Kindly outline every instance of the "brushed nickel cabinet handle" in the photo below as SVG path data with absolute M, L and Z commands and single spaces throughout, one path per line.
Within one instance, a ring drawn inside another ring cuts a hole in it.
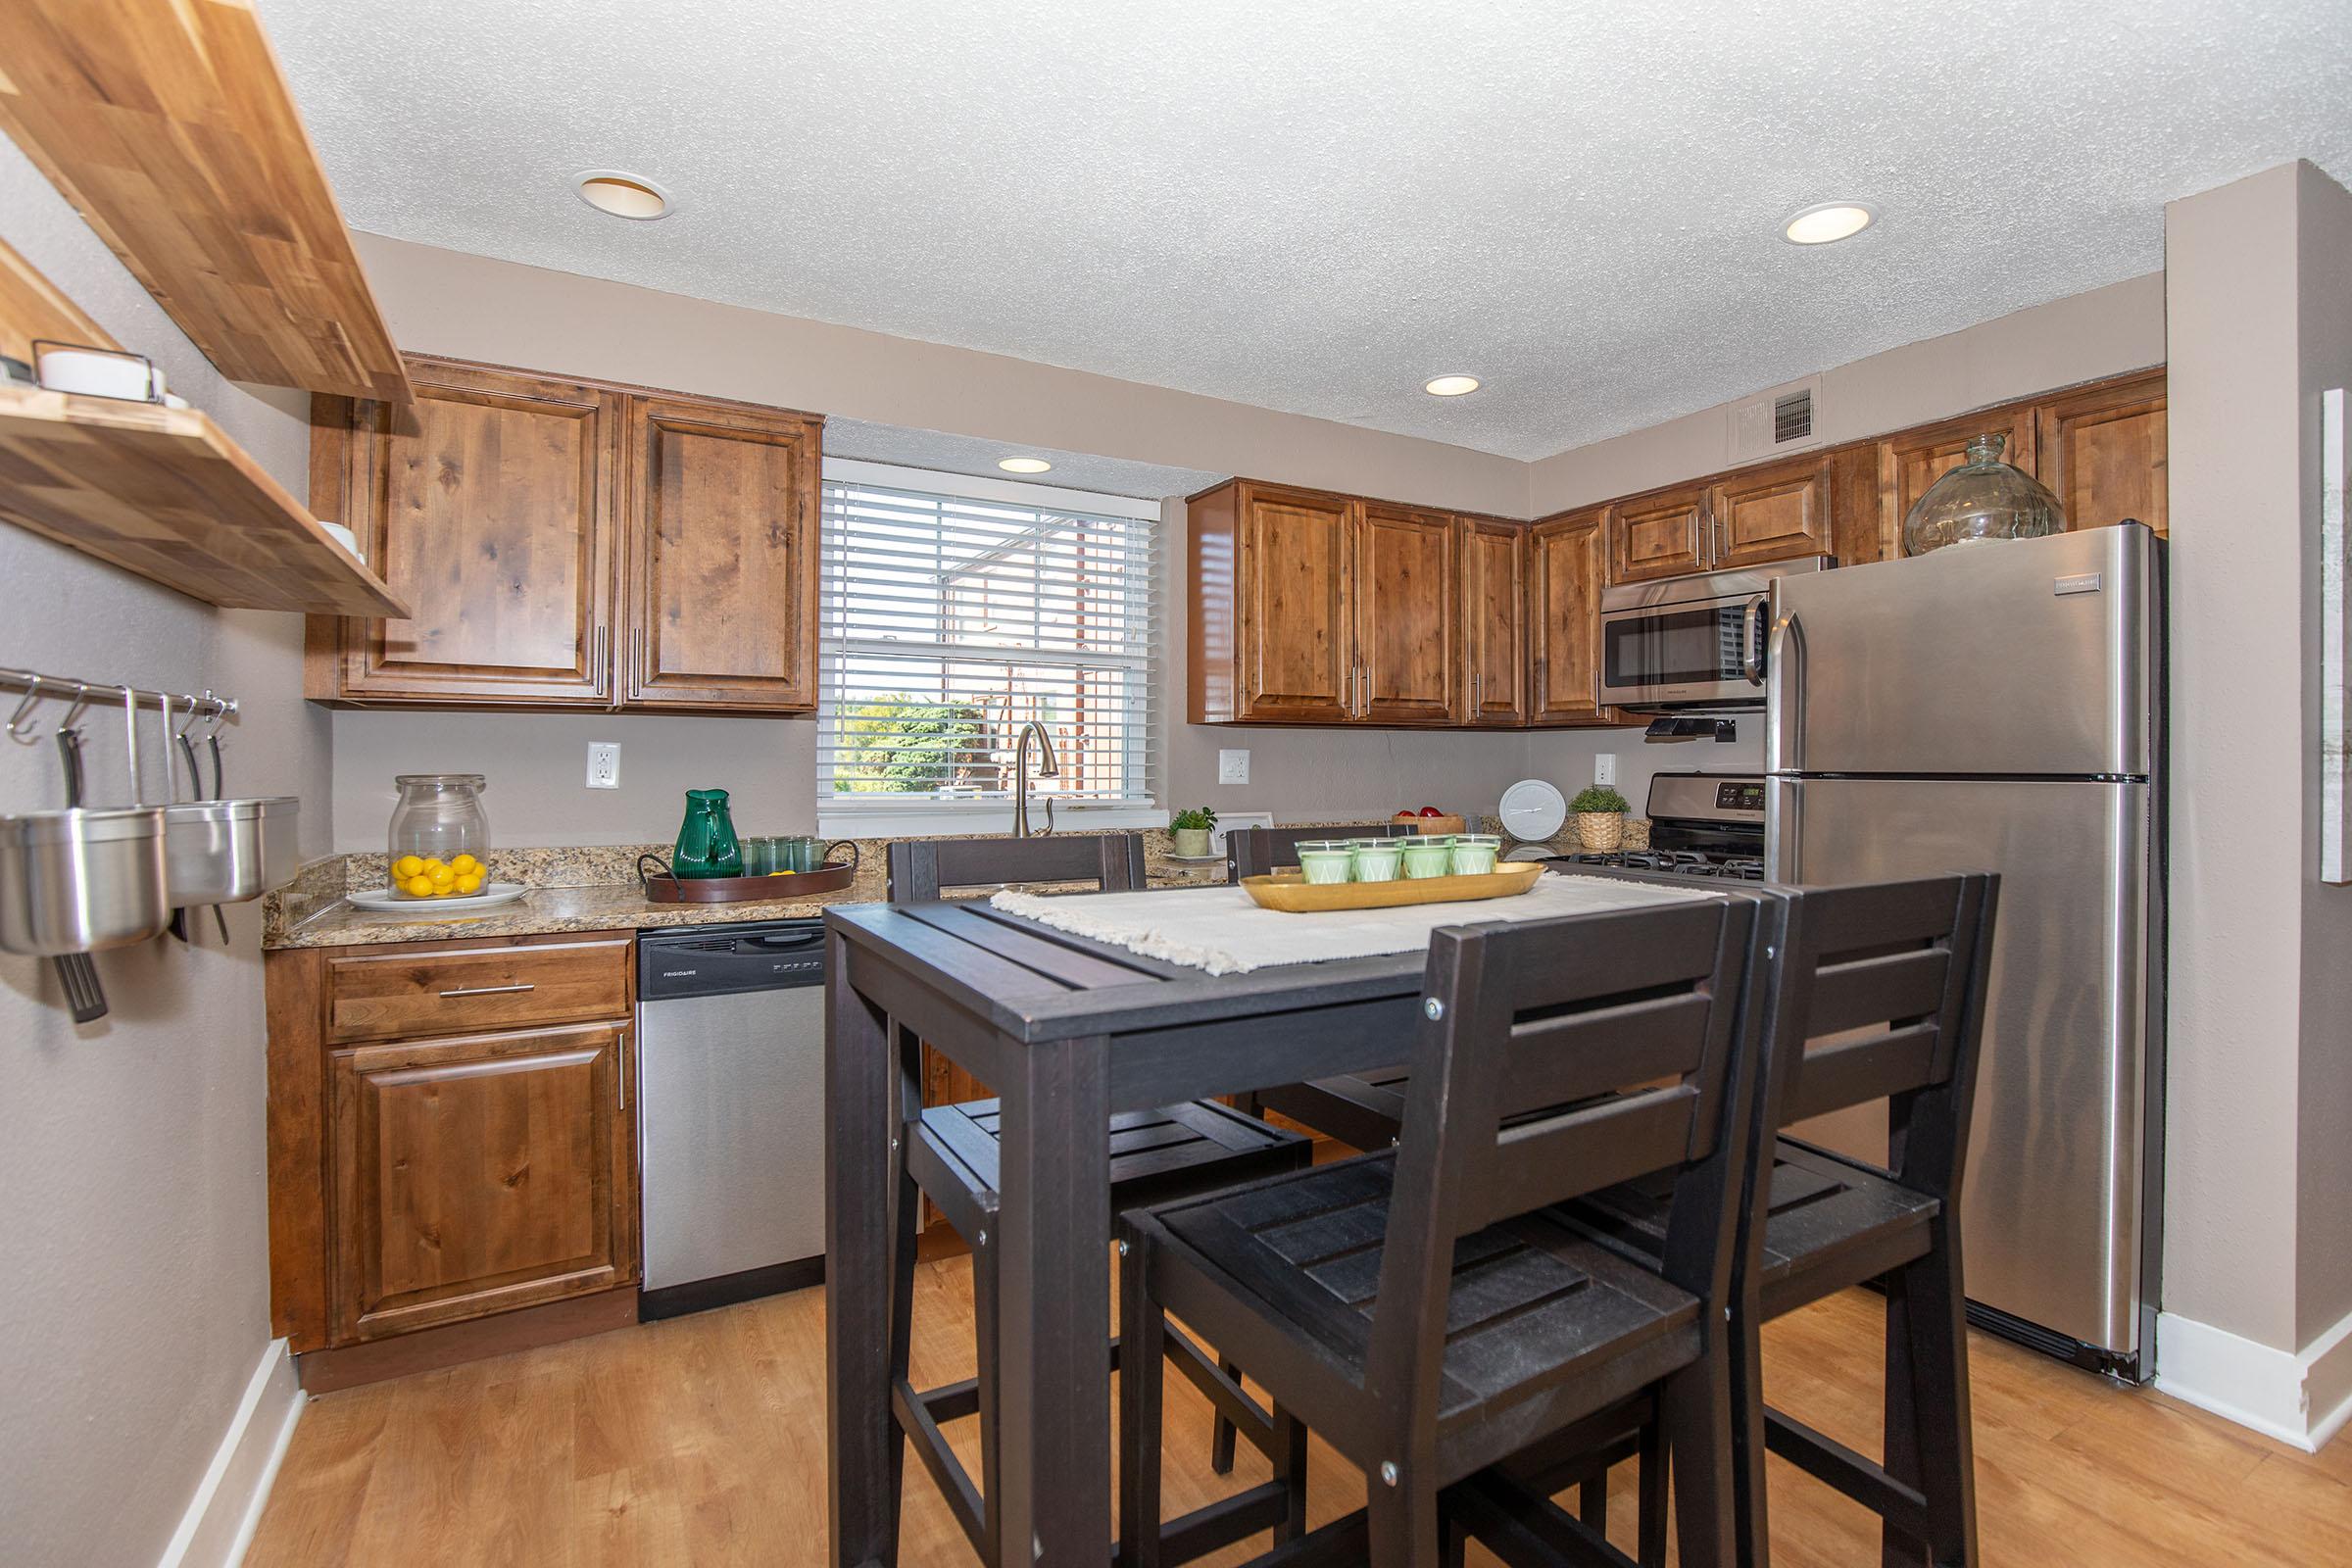
M 616 1036 L 615 1045 L 615 1068 L 616 1113 L 625 1114 L 628 1108 L 627 1089 L 630 1065 L 625 1034 Z
M 439 996 L 444 999 L 488 995 L 535 992 L 535 983 L 520 983 L 508 985 L 447 989 L 440 992 Z
M 609 689 L 609 668 L 606 657 L 608 642 L 608 628 L 600 624 L 592 629 L 588 661 L 588 674 L 593 684 L 601 688 Z

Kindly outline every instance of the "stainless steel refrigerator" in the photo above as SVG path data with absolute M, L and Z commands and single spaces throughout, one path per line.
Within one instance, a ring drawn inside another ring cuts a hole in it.
M 1880 879 L 1960 868 L 1988 868 L 2002 875 L 1985 1035 L 1963 1200 L 1963 1262 L 1973 1320 L 2050 1352 L 2135 1381 L 2151 1376 L 2159 1233 L 2163 993 L 2163 546 L 2145 526 L 2130 523 L 2045 538 L 1952 547 L 1925 557 L 1783 579 L 1776 587 L 1769 657 L 1767 862 L 1774 879 L 1801 884 Z M 1808 1123 L 1798 1134 L 1875 1159 L 1885 1159 L 1884 1112 Z

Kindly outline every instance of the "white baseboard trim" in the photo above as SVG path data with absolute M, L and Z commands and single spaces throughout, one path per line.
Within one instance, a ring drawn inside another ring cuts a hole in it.
M 2347 1316 L 2298 1353 L 2276 1349 L 2196 1320 L 2160 1312 L 2157 1327 L 2157 1387 L 2167 1394 L 2307 1452 L 2321 1448 L 2352 1419 L 2352 1316 Z
M 237 1568 L 249 1545 L 306 1400 L 286 1340 L 271 1341 L 255 1370 L 238 1408 L 157 1568 Z

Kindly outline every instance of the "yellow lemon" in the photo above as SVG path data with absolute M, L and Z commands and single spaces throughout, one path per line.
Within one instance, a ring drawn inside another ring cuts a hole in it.
M 424 868 L 424 862 L 418 858 L 413 855 L 400 857 L 392 865 L 391 870 L 394 877 L 404 883 L 421 873 Z
M 482 867 L 477 858 L 469 854 L 459 854 L 449 863 L 451 869 L 461 877 L 477 871 Z
M 433 864 L 425 874 L 436 889 L 446 889 L 454 883 L 457 873 L 445 865 Z
M 422 868 L 425 874 L 430 874 L 436 871 L 446 868 L 444 862 L 437 858 L 429 858 L 424 860 Z
M 430 897 L 435 891 L 430 877 L 420 874 L 408 879 L 403 885 L 404 889 L 411 897 L 423 898 Z
M 469 872 L 459 876 L 455 884 L 457 892 L 462 895 L 472 895 L 478 893 L 483 882 L 480 874 Z

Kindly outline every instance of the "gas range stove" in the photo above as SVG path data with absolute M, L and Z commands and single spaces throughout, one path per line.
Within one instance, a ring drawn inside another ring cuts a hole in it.
M 1597 866 L 1700 878 L 1761 881 L 1765 879 L 1764 851 L 1765 783 L 1761 775 L 1694 772 L 1655 774 L 1649 788 L 1645 812 L 1650 822 L 1650 843 L 1647 849 L 1581 853 L 1559 858 L 1553 862 L 1564 866 Z

